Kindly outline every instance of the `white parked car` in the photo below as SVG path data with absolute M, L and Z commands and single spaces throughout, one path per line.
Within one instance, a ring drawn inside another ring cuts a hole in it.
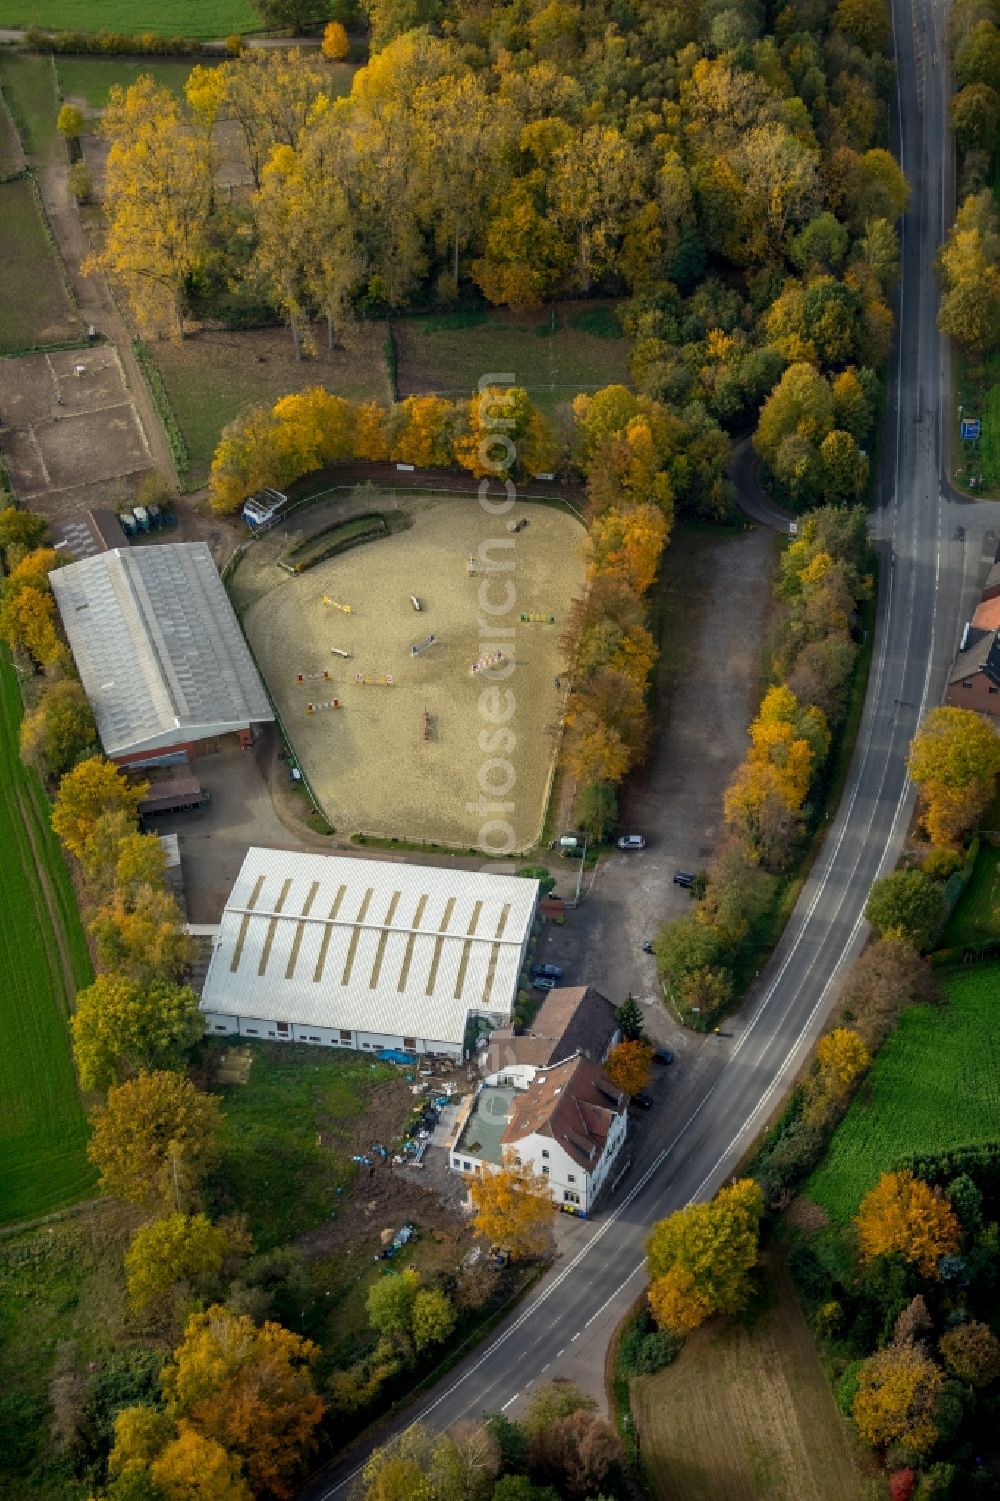
M 617 847 L 621 850 L 625 851 L 630 850 L 640 850 L 646 848 L 646 841 L 645 837 L 639 834 L 626 834 L 619 837 L 617 843 Z

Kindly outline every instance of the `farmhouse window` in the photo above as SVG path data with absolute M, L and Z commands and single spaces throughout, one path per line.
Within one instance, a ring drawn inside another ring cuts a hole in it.
M 549 1175 L 550 1170 L 548 1165 L 543 1165 L 541 1170 L 542 1174 L 546 1176 Z
M 340 1040 L 343 1041 L 350 1042 L 353 1033 L 348 1029 L 340 1029 Z
M 414 1050 L 416 1049 L 416 1042 L 415 1038 L 407 1038 L 403 1037 L 403 1047 L 407 1049 Z
M 575 1183 L 576 1179 L 575 1175 L 571 1174 L 567 1174 L 567 1181 L 570 1183 Z
M 287 1022 L 278 1021 L 276 1024 L 276 1028 L 279 1035 L 287 1035 L 289 1031 L 289 1023 Z
M 548 1149 L 542 1149 L 541 1155 L 543 1159 L 548 1159 L 550 1155 Z
M 568 1190 L 564 1191 L 564 1201 L 574 1204 L 580 1204 L 580 1197 L 578 1193 Z

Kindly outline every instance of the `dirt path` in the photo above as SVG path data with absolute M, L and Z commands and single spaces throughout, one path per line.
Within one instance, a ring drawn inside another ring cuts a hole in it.
M 65 268 L 85 326 L 92 326 L 116 348 L 156 467 L 176 485 L 177 477 L 160 422 L 132 349 L 133 334 L 103 275 L 81 276 L 80 268 L 90 249 L 77 206 L 68 189 L 69 164 L 65 159 L 61 142 L 56 141 L 50 159 L 30 158 L 58 253 Z M 80 475 L 83 484 L 88 476 Z
M 31 808 L 23 792 L 17 789 L 17 801 L 20 818 L 30 843 L 40 889 L 49 917 L 49 924 L 55 940 L 62 979 L 67 1013 L 71 1007 L 76 991 L 76 982 L 69 950 L 56 897 L 52 887 L 50 875 L 42 854 L 36 834 Z

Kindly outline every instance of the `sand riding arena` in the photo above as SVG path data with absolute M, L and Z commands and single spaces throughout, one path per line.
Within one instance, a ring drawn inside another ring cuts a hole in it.
M 513 850 L 536 843 L 542 828 L 566 686 L 559 643 L 571 602 L 583 589 L 585 532 L 576 517 L 559 507 L 519 501 L 503 516 L 491 516 L 473 496 L 349 491 L 311 506 L 250 545 L 231 578 L 231 593 L 291 747 L 335 830 L 468 848 L 501 847 L 493 819 L 510 824 Z M 361 515 L 389 524 L 388 532 L 291 574 L 288 561 L 313 556 Z

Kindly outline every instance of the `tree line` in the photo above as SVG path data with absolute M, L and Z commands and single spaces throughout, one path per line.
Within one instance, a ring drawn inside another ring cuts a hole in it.
M 816 814 L 816 798 L 833 739 L 844 721 L 858 650 L 858 609 L 871 590 L 866 515 L 862 507 L 827 507 L 811 512 L 800 525 L 799 534 L 783 552 L 774 588 L 778 617 L 771 638 L 770 683 L 749 729 L 750 747 L 723 795 L 726 835 L 705 875 L 699 879 L 694 912 L 664 924 L 654 943 L 662 982 L 681 1015 L 703 1027 L 729 1005 L 803 836 Z
M 522 310 L 568 294 L 619 296 L 635 388 L 694 425 L 744 429 L 788 369 L 806 365 L 827 383 L 854 369 L 869 395 L 893 334 L 887 299 L 897 273 L 896 221 L 906 204 L 907 182 L 883 145 L 891 70 L 882 54 L 888 20 L 882 0 L 799 0 L 783 8 L 770 34 L 750 3 L 719 12 L 708 3 L 666 13 L 647 0 L 629 6 L 532 3 L 520 20 L 498 3 L 471 9 L 455 4 L 371 7 L 374 52 L 346 98 L 334 98 L 321 54 L 260 50 L 191 73 L 182 102 L 147 77 L 111 95 L 103 126 L 109 141 L 105 242 L 92 261 L 122 280 L 141 326 L 183 336 L 186 318 L 243 298 L 245 316 L 266 305 L 286 318 L 299 354 L 325 324 L 327 342 L 347 342 L 357 316 L 408 307 L 451 306 L 470 298 Z M 823 405 L 817 425 L 801 410 L 774 421 L 761 450 L 776 481 L 797 503 L 858 497 L 866 482 L 869 427 L 812 392 L 802 399 Z M 215 190 L 214 126 L 223 119 L 237 127 L 252 188 L 231 203 Z

